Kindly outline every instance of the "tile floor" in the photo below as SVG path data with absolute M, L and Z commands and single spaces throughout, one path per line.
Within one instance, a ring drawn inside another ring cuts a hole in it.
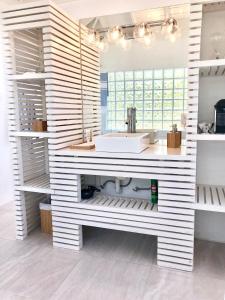
M 38 230 L 24 241 L 15 241 L 15 230 L 13 204 L 8 204 L 0 207 L 0 300 L 181 300 L 223 300 L 225 291 L 225 244 L 221 244 L 196 240 L 195 271 L 190 273 L 160 268 L 156 266 L 156 241 L 154 237 L 108 230 L 85 228 L 84 233 L 85 246 L 80 253 L 75 253 L 71 250 L 53 249 L 51 245 L 51 239 Z

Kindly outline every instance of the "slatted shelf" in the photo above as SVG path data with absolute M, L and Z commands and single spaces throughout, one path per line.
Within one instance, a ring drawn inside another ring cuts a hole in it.
M 213 60 L 201 60 L 194 62 L 193 67 L 195 67 L 200 69 L 200 75 L 204 77 L 205 76 L 221 76 L 225 75 L 225 59 L 217 59 Z
M 17 81 L 24 80 L 22 81 L 27 80 L 43 80 L 49 77 L 48 74 L 49 73 L 25 73 L 23 74 L 18 74 L 9 76 L 9 80 L 13 80 Z
M 43 175 L 42 175 L 27 181 L 22 185 L 17 187 L 17 190 L 21 191 L 25 191 L 41 193 L 51 194 L 52 192 L 50 188 L 50 182 L 49 175 L 45 174 Z
M 82 200 L 78 205 L 87 209 L 91 209 L 96 208 L 94 209 L 105 211 L 115 211 L 121 213 L 125 212 L 133 214 L 131 213 L 137 212 L 137 214 L 153 213 L 157 211 L 157 205 L 155 204 L 151 204 L 149 200 L 144 199 L 128 198 L 124 197 L 112 196 L 102 194 L 98 194 L 100 195 L 97 195 L 93 198 L 86 200 Z
M 225 141 L 225 134 L 197 134 L 196 136 L 196 140 L 203 141 Z
M 48 132 L 43 132 L 27 131 L 17 131 L 10 134 L 14 135 L 12 136 L 27 137 L 31 137 L 46 138 L 50 137 L 50 133 Z
M 192 67 L 204 68 L 205 67 L 210 67 L 225 66 L 225 59 L 215 59 L 213 60 L 199 60 L 194 62 Z
M 225 187 L 223 186 L 200 185 L 199 185 L 197 187 L 196 203 L 194 204 L 194 208 L 197 210 L 203 210 L 208 211 L 221 212 L 225 213 Z

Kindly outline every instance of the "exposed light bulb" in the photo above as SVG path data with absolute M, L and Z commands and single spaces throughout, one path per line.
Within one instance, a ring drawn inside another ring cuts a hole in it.
M 149 25 L 144 23 L 139 23 L 141 24 L 136 25 L 133 32 L 133 37 L 136 38 L 144 38 L 145 34 L 149 31 L 147 30 L 151 27 Z
M 105 52 L 108 50 L 108 44 L 105 40 L 104 38 L 100 38 L 97 44 L 97 48 L 98 47 L 100 51 Z
M 150 33 L 146 33 L 148 34 L 145 34 L 144 38 L 144 42 L 146 46 L 149 46 L 151 44 L 152 40 L 152 34 Z
M 122 31 L 121 27 L 117 26 L 113 27 L 113 28 L 109 30 L 108 34 L 109 40 L 113 42 L 117 42 L 121 37 L 122 35 Z
M 167 19 L 162 23 L 161 30 L 161 32 L 164 37 L 167 38 L 173 43 L 175 42 L 178 34 L 178 26 L 177 21 L 173 18 L 171 17 Z
M 167 21 L 167 30 L 169 34 L 174 34 L 178 29 L 177 21 L 173 18 L 169 18 Z
M 143 38 L 146 32 L 146 28 L 144 23 L 142 23 L 138 25 L 137 28 L 137 33 L 139 38 Z
M 130 42 L 126 39 L 125 35 L 122 35 L 119 41 L 121 45 L 124 50 L 128 50 L 130 47 Z
M 89 43 L 94 43 L 96 41 L 97 35 L 94 29 L 89 29 L 87 36 L 87 39 Z
M 176 40 L 176 35 L 171 33 L 169 35 L 169 39 L 173 44 Z

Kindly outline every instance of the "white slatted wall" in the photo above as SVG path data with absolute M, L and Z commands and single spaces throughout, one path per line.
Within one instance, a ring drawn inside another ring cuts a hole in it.
M 190 21 L 188 55 L 188 107 L 186 137 L 187 156 L 190 160 L 189 165 L 193 171 L 190 181 L 186 184 L 174 182 L 160 182 L 159 193 L 159 211 L 178 214 L 181 216 L 189 216 L 191 222 L 190 225 L 192 229 L 191 240 L 184 239 L 171 239 L 169 235 L 167 239 L 158 237 L 158 264 L 162 266 L 166 266 L 190 271 L 193 267 L 194 232 L 194 218 L 195 212 L 193 208 L 193 204 L 195 201 L 196 166 L 197 145 L 195 138 L 195 134 L 197 133 L 198 111 L 198 101 L 199 79 L 199 69 L 195 67 L 195 62 L 200 59 L 201 28 L 202 22 L 202 4 L 190 4 Z M 185 168 L 182 173 L 186 174 Z

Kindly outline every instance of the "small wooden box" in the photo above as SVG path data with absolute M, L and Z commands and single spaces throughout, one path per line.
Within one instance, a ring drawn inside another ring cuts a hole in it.
M 41 226 L 41 230 L 43 233 L 52 234 L 52 219 L 51 206 L 50 204 L 40 203 L 40 208 Z
M 33 120 L 32 125 L 32 130 L 38 132 L 42 132 L 47 131 L 47 121 L 41 120 Z
M 178 132 L 168 132 L 167 135 L 167 147 L 170 148 L 179 148 L 181 145 L 181 131 L 176 131 Z

